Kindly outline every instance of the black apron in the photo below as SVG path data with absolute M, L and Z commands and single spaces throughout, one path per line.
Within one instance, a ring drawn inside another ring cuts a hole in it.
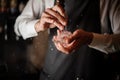
M 49 45 L 48 52 L 46 58 L 44 67 L 40 77 L 41 79 L 39 80 L 109 80 L 105 78 L 107 77 L 106 73 L 106 62 L 104 58 L 105 54 L 94 49 L 90 48 L 86 45 L 82 46 L 76 51 L 75 52 L 68 55 L 65 54 L 57 50 L 53 42 L 52 41 L 53 36 L 57 34 L 56 33 L 57 28 L 55 28 L 50 30 L 49 41 Z M 83 29 L 86 31 L 100 33 L 100 19 L 99 0 L 65 0 L 65 10 L 68 16 L 69 21 L 68 23 L 67 30 L 71 31 L 72 32 L 76 30 L 77 29 Z

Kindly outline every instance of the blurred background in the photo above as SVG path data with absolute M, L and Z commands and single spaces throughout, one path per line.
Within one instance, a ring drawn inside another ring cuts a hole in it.
M 22 37 L 18 37 L 14 32 L 14 24 L 17 17 L 18 16 L 19 16 L 27 3 L 28 0 L 0 0 L 0 80 L 18 80 L 38 80 L 39 76 L 40 69 L 40 65 L 39 62 L 36 61 L 36 63 L 34 66 L 33 61 L 35 59 L 31 60 L 31 56 L 34 56 L 33 53 L 32 39 L 23 40 Z M 35 56 L 34 58 L 36 58 Z

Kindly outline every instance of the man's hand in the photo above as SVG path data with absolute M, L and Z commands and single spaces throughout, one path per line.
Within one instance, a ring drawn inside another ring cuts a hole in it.
M 67 24 L 67 20 L 64 9 L 59 5 L 55 5 L 54 7 L 46 9 L 45 12 L 43 12 L 41 17 L 39 21 L 36 23 L 35 28 L 37 32 L 42 31 L 46 30 L 45 29 L 57 27 L 61 30 L 65 29 L 64 28 Z
M 85 45 L 86 45 L 90 44 L 93 38 L 93 34 L 91 32 L 87 32 L 83 30 L 79 29 L 80 30 L 76 30 L 71 36 L 64 38 L 66 40 L 64 40 L 66 45 L 64 46 L 65 45 L 61 43 L 58 38 L 60 35 L 60 33 L 58 33 L 58 35 L 53 37 L 53 41 L 57 49 L 62 52 L 66 54 L 72 53 L 73 51 L 77 50 L 80 46 Z

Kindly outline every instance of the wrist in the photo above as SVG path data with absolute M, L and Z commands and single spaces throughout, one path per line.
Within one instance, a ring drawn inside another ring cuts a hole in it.
M 88 40 L 87 38 L 88 42 L 87 40 L 87 45 L 91 44 L 91 43 L 93 39 L 93 33 L 92 32 L 88 32 Z
M 39 29 L 39 25 L 40 25 L 39 21 L 35 24 L 34 28 L 35 27 L 36 32 L 37 32 L 41 31 Z
M 42 24 L 41 26 L 40 20 L 35 24 L 34 28 L 35 27 L 36 32 L 44 31 L 46 29 L 44 29 Z

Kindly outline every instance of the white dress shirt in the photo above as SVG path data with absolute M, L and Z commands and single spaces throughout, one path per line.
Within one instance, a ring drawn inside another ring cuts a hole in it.
M 106 54 L 115 52 L 120 50 L 120 1 L 118 0 L 100 0 L 100 7 L 101 23 L 101 30 L 102 34 L 93 33 L 94 36 L 92 42 L 89 46 L 90 47 L 96 49 L 105 53 L 106 53 Z M 54 0 L 29 0 L 26 6 L 21 14 L 17 19 L 15 25 L 15 31 L 18 36 L 22 36 L 25 39 L 32 37 L 34 37 L 38 35 L 38 34 L 35 29 L 34 27 L 36 23 L 39 19 L 42 13 L 46 8 L 50 8 L 54 6 Z M 110 26 L 108 26 L 107 20 L 106 16 L 110 16 L 109 17 L 111 24 L 110 23 L 113 33 L 114 34 L 110 35 L 107 33 L 105 33 L 109 31 L 107 31 Z

